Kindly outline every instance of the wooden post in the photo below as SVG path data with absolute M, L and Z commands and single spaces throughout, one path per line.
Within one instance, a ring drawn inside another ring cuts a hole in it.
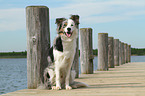
M 75 70 L 76 73 L 76 78 L 79 78 L 79 38 L 77 38 L 77 41 L 76 40 L 77 48 L 76 48 L 76 53 L 75 54 L 74 60 L 72 65 L 72 69 Z M 78 32 L 78 35 L 79 35 L 79 32 Z M 78 27 L 79 28 L 79 27 Z M 78 31 L 79 31 L 79 30 Z
M 124 47 L 124 43 L 123 42 L 121 43 L 122 49 L 122 64 L 125 64 L 125 54 Z
M 131 62 L 131 45 L 128 45 L 128 62 Z
M 90 28 L 83 28 L 81 29 L 80 30 L 80 55 L 81 69 L 81 73 L 84 74 L 92 74 L 93 72 L 93 57 L 94 59 L 93 55 L 93 51 L 92 47 L 93 49 L 92 45 L 93 47 L 92 42 L 92 29 Z
M 108 40 L 108 67 L 110 68 L 114 68 L 114 38 L 113 37 L 109 37 Z
M 100 71 L 104 71 L 108 70 L 108 33 L 98 33 L 98 65 L 97 70 Z
M 122 65 L 122 45 L 120 40 L 119 43 L 119 65 Z
M 27 37 L 27 83 L 28 89 L 33 89 L 38 88 L 41 84 L 45 83 L 44 82 L 43 78 L 44 80 L 43 74 L 44 70 L 48 65 L 47 58 L 48 54 L 48 50 L 50 47 L 50 41 L 49 24 L 49 9 L 47 7 L 43 6 L 28 6 L 26 9 L 26 19 Z
M 114 64 L 115 66 L 119 66 L 119 39 L 114 39 Z
M 124 44 L 125 54 L 125 63 L 128 63 L 128 44 L 126 43 Z

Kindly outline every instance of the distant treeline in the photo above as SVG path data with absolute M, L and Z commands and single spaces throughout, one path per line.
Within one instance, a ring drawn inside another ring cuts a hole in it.
M 11 52 L 0 52 L 0 58 L 26 58 L 27 56 L 27 51 L 17 52 L 13 52 L 15 51 Z
M 145 55 L 145 48 L 131 48 L 131 55 Z M 93 54 L 97 56 L 98 54 L 98 49 L 94 49 L 96 50 L 93 50 Z
M 131 55 L 145 55 L 145 48 L 131 48 Z M 97 56 L 98 54 L 98 50 L 96 48 L 94 51 L 93 49 L 93 54 Z
M 97 57 L 98 53 L 98 49 L 94 49 L 93 51 L 93 55 L 96 55 Z
M 131 48 L 131 54 L 134 55 L 145 55 L 145 48 Z
M 0 52 L 0 58 L 26 58 L 27 56 L 27 51 L 17 52 L 13 52 L 15 51 L 11 52 Z M 138 48 L 131 48 L 131 55 L 145 55 L 145 48 L 140 49 Z M 93 55 L 96 55 L 97 57 L 98 53 L 98 49 L 94 49 L 93 51 Z M 80 52 L 80 51 L 79 50 L 79 52 Z

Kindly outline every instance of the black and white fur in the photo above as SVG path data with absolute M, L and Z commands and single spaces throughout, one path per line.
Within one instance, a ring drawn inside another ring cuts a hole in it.
M 74 57 L 76 50 L 76 41 L 78 36 L 78 32 L 79 16 L 77 15 L 73 15 L 69 18 L 71 19 L 60 18 L 56 19 L 57 29 L 58 36 L 55 39 L 53 45 L 54 46 L 50 48 L 49 51 L 48 61 L 49 65 L 44 71 L 44 78 L 45 86 L 49 89 L 58 90 L 63 88 L 68 89 L 70 89 L 80 87 L 87 87 L 87 85 L 83 83 L 74 81 L 75 77 L 75 71 L 71 69 L 74 58 Z

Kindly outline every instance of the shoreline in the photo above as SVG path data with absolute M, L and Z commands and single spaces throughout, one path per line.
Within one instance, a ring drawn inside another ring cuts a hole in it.
M 7 59 L 20 58 L 27 58 L 27 56 L 0 56 L 0 59 Z
M 27 58 L 27 56 L 0 56 L 0 59 L 6 59 L 19 58 Z M 145 56 L 145 55 L 130 55 L 133 56 Z M 97 55 L 94 55 L 95 58 Z

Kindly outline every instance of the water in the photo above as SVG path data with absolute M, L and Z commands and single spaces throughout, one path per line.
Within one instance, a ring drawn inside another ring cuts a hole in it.
M 15 58 L 17 59 L 0 59 L 0 94 L 3 94 L 11 92 L 18 90 L 25 89 L 27 88 L 27 59 L 25 58 L 19 58 L 21 59 Z M 145 62 L 145 56 L 132 56 L 131 58 L 131 62 Z M 94 70 L 98 69 L 97 68 L 98 59 L 99 58 L 95 57 L 93 63 L 94 61 Z
M 145 62 L 145 56 L 131 56 L 131 62 Z
M 2 94 L 6 93 L 11 92 L 22 89 L 26 89 L 27 87 L 27 64 L 26 60 L 27 62 L 26 58 L 22 58 L 20 59 L 0 59 L 0 94 Z

